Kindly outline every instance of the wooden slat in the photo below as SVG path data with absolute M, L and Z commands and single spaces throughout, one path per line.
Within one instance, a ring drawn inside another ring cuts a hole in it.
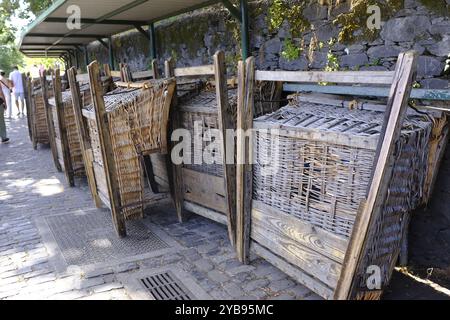
M 261 201 L 253 200 L 252 221 L 284 237 L 290 238 L 297 243 L 314 251 L 342 265 L 348 245 L 348 239 L 337 235 L 306 222 L 262 203 Z
M 381 213 L 383 209 L 383 204 L 386 198 L 388 186 L 391 179 L 394 159 L 393 154 L 396 142 L 399 138 L 401 133 L 401 128 L 406 111 L 409 98 L 416 69 L 416 53 L 409 51 L 400 55 L 397 61 L 397 65 L 393 82 L 387 106 L 383 130 L 382 134 L 379 141 L 379 146 L 375 162 L 373 174 L 367 199 L 356 219 L 353 229 L 348 250 L 345 259 L 341 276 L 335 292 L 335 299 L 348 299 L 352 294 L 351 290 L 356 271 L 361 261 L 365 246 L 367 242 L 368 231 Z
M 223 213 L 227 213 L 227 207 L 225 199 L 225 190 L 223 180 L 223 178 L 218 177 L 195 171 L 189 169 L 183 168 L 182 171 L 184 187 L 184 192 L 183 197 L 188 200 L 199 204 L 205 207 L 210 208 Z
M 228 231 L 231 244 L 235 247 L 236 235 L 236 171 L 235 156 L 236 152 L 234 143 L 227 143 L 228 138 L 227 134 L 230 129 L 234 133 L 236 129 L 236 121 L 233 117 L 234 112 L 230 108 L 228 101 L 227 80 L 225 60 L 225 55 L 223 51 L 218 51 L 214 56 L 214 68 L 216 85 L 216 89 L 219 129 L 222 134 L 222 161 L 224 168 L 225 198 L 227 205 Z
M 120 78 L 121 74 L 120 75 L 120 71 L 116 71 L 112 70 L 111 72 L 110 70 L 110 74 L 113 78 L 114 77 Z
M 270 134 L 312 141 L 318 141 L 331 144 L 342 145 L 355 148 L 361 148 L 371 150 L 377 150 L 378 136 L 358 136 L 336 132 L 327 132 L 326 135 L 321 131 L 313 128 L 298 128 L 277 124 L 270 124 L 265 122 L 263 123 L 255 121 L 252 126 L 256 129 L 277 129 L 277 131 L 270 131 Z
M 58 158 L 55 140 L 55 125 L 54 127 L 52 112 L 48 102 L 48 87 L 46 77 L 41 77 L 41 87 L 45 110 L 45 114 L 47 123 L 49 140 L 53 158 L 55 166 L 60 173 L 62 170 Z
M 292 265 L 285 261 L 281 258 L 274 254 L 270 251 L 252 240 L 251 247 L 251 251 L 253 252 L 275 266 L 301 284 L 305 286 L 313 291 L 322 297 L 326 299 L 332 299 L 333 295 L 333 290 L 318 280 Z
M 73 110 L 80 144 L 81 151 L 87 179 L 91 194 L 97 207 L 101 207 L 101 201 L 98 195 L 93 166 L 93 158 L 91 144 L 89 137 L 88 129 L 83 118 L 82 111 L 82 103 L 79 85 L 77 81 L 77 72 L 75 68 L 68 69 L 68 79 L 71 92 Z
M 178 68 L 174 69 L 174 77 L 193 76 L 212 75 L 216 74 L 215 73 L 214 65 L 206 65 L 202 66 L 199 66 L 183 68 Z
M 251 163 L 252 151 L 251 143 L 246 137 L 246 131 L 253 128 L 254 90 L 253 91 L 255 66 L 254 57 L 249 57 L 246 62 L 240 61 L 238 65 L 238 101 L 237 124 L 238 131 L 237 136 L 237 173 L 236 190 L 237 194 L 236 203 L 237 208 L 236 245 L 238 259 L 243 263 L 249 263 L 250 239 L 250 226 L 252 202 L 252 189 L 253 179 L 252 181 L 253 168 Z
M 252 210 L 251 235 L 251 239 L 263 246 L 270 249 L 270 251 L 279 256 L 308 274 L 318 279 L 330 287 L 335 289 L 341 272 L 341 265 L 335 261 L 330 259 L 303 245 L 291 237 L 287 237 L 284 233 L 279 232 L 279 229 L 270 228 L 267 223 L 261 223 L 261 220 L 255 218 Z
M 227 219 L 225 215 L 208 208 L 206 208 L 200 205 L 193 203 L 189 201 L 184 201 L 183 204 L 184 209 L 191 212 L 222 224 L 227 225 Z
M 74 172 L 70 154 L 68 137 L 67 134 L 66 123 L 64 117 L 64 107 L 62 101 L 62 90 L 60 73 L 60 69 L 57 68 L 54 74 L 53 83 L 56 113 L 58 124 L 62 155 L 62 159 L 64 169 L 64 173 L 67 181 L 70 187 L 74 187 Z
M 179 222 L 183 222 L 185 220 L 185 216 L 183 210 L 184 195 L 182 166 L 181 164 L 177 165 L 170 161 L 170 157 L 167 157 L 168 163 L 167 162 L 169 180 L 170 190 L 176 211 Z M 177 90 L 175 85 L 170 115 L 169 128 L 170 132 L 176 129 L 180 128 L 180 116 L 178 111 Z M 165 61 L 165 77 L 175 77 L 174 65 L 174 61 L 170 58 Z M 170 143 L 170 150 L 171 152 L 176 143 Z
M 141 79 L 146 78 L 153 78 L 154 76 L 154 74 L 153 70 L 148 70 L 144 71 L 140 71 L 132 73 L 133 80 Z
M 387 85 L 392 83 L 394 73 L 387 71 L 368 71 L 366 72 L 350 71 L 324 72 L 318 71 L 256 71 L 255 80 L 260 81 L 271 81 L 294 82 L 321 82 L 361 84 L 385 84 Z
M 88 70 L 90 79 L 90 87 L 95 111 L 99 137 L 101 147 L 103 162 L 108 189 L 109 197 L 111 205 L 111 210 L 113 222 L 117 233 L 120 237 L 126 236 L 126 229 L 124 216 L 120 212 L 121 205 L 117 173 L 114 160 L 114 156 L 112 152 L 112 145 L 109 130 L 109 126 L 103 98 L 103 89 L 100 81 L 100 75 L 98 63 L 95 61 L 88 66 Z

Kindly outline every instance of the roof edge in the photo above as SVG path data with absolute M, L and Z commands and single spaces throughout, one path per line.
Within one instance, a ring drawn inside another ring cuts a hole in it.
M 55 0 L 57 1 L 53 2 L 51 6 L 46 9 L 41 13 L 39 15 L 34 21 L 27 25 L 25 29 L 21 34 L 20 38 L 20 42 L 18 44 L 18 48 L 20 49 L 22 45 L 24 37 L 35 27 L 44 21 L 48 16 L 67 2 L 69 0 Z

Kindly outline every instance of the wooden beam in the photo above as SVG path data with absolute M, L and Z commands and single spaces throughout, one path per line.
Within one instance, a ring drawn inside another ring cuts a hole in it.
M 183 169 L 181 164 L 179 165 L 173 164 L 170 158 L 172 150 L 176 143 L 172 142 L 170 144 L 170 151 L 167 160 L 167 164 L 169 176 L 169 185 L 177 215 L 179 221 L 182 222 L 186 220 L 185 214 L 183 209 L 184 195 L 184 185 L 182 171 Z M 172 101 L 172 108 L 171 108 L 169 125 L 170 127 L 169 131 L 170 133 L 179 128 L 180 128 L 180 115 L 178 111 L 178 105 L 176 87 L 175 88 L 174 95 Z M 174 62 L 172 58 L 165 61 L 165 77 L 168 78 L 175 76 Z
M 237 193 L 236 205 L 237 209 L 236 236 L 236 246 L 238 259 L 243 263 L 249 263 L 251 210 L 252 206 L 252 166 L 251 161 L 252 145 L 253 141 L 251 141 L 252 137 L 247 138 L 246 133 L 253 128 L 254 89 L 253 91 L 255 66 L 254 57 L 249 57 L 245 63 L 239 60 L 238 67 L 238 90 L 237 133 Z
M 89 132 L 82 114 L 82 107 L 83 109 L 79 85 L 77 79 L 78 77 L 76 68 L 72 68 L 68 70 L 68 78 L 72 99 L 72 103 L 79 140 L 88 183 L 91 193 L 97 208 L 101 208 L 101 200 L 98 194 L 93 165 L 93 156 L 91 144 L 89 137 Z
M 62 100 L 62 90 L 60 73 L 60 69 L 58 67 L 54 73 L 53 82 L 56 113 L 58 124 L 59 130 L 59 134 L 61 145 L 64 167 L 64 173 L 67 181 L 70 187 L 74 187 L 74 172 L 70 155 L 69 144 L 66 125 L 64 115 L 65 112 Z
M 234 112 L 231 109 L 228 100 L 227 77 L 226 73 L 225 56 L 224 51 L 218 51 L 214 56 L 214 64 L 216 87 L 217 104 L 219 129 L 222 134 L 222 157 L 224 170 L 225 198 L 227 206 L 228 232 L 231 244 L 235 247 L 236 237 L 236 179 L 235 148 L 234 141 L 227 141 L 227 134 L 228 130 L 236 131 L 236 121 L 233 117 Z M 227 155 L 233 155 L 232 159 Z
M 256 71 L 255 80 L 260 81 L 271 81 L 294 82 L 323 82 L 338 83 L 361 84 L 383 84 L 390 85 L 393 79 L 394 73 L 386 71 L 369 71 L 365 72 L 351 71 L 338 71 L 334 72 L 312 71 L 260 71 Z
M 214 66 L 215 65 L 205 65 L 203 66 L 192 67 L 180 68 L 176 68 L 174 71 L 174 76 L 176 77 L 191 76 L 212 75 L 211 76 L 215 75 Z
M 153 75 L 153 79 L 159 79 L 160 77 L 159 71 L 158 68 L 157 60 L 155 59 L 154 58 L 151 62 L 151 64 Z
M 44 102 L 46 119 L 48 128 L 49 141 L 55 166 L 60 173 L 62 170 L 60 163 L 59 164 L 57 149 L 55 139 L 55 129 L 52 117 L 51 110 L 49 106 L 48 99 L 48 87 L 46 77 L 46 71 L 44 71 L 44 76 L 40 78 L 42 94 L 42 97 Z
M 396 143 L 400 137 L 403 120 L 406 113 L 408 101 L 415 75 L 417 58 L 416 53 L 409 51 L 399 56 L 387 106 L 382 133 L 380 134 L 378 151 L 374 163 L 374 168 L 371 182 L 366 201 L 363 204 L 358 214 L 355 222 L 338 284 L 336 288 L 334 298 L 337 299 L 346 299 L 351 298 L 352 294 L 351 289 L 355 278 L 355 274 L 362 259 L 369 231 L 383 210 L 383 204 L 387 195 L 389 182 L 391 178 L 394 159 L 393 155 Z
M 112 218 L 116 231 L 119 237 L 126 237 L 126 232 L 125 219 L 121 212 L 121 202 L 119 190 L 117 174 L 112 147 L 108 119 L 103 98 L 103 89 L 100 80 L 100 72 L 98 63 L 95 61 L 88 66 L 88 70 L 90 81 L 91 92 L 95 113 L 103 161 L 111 208 Z

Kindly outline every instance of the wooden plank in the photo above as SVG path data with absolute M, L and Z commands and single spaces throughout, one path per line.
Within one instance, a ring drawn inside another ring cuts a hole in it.
M 252 202 L 252 191 L 253 179 L 252 181 L 253 168 L 251 163 L 252 153 L 252 141 L 246 139 L 246 131 L 253 128 L 254 90 L 253 91 L 255 68 L 255 64 L 254 57 L 249 57 L 245 63 L 240 61 L 238 67 L 238 101 L 237 124 L 238 129 L 237 136 L 237 179 L 236 186 L 237 198 L 236 200 L 237 206 L 236 246 L 238 259 L 243 263 L 249 263 L 250 241 L 250 226 Z
M 161 77 L 159 73 L 157 61 L 156 59 L 153 59 L 151 62 L 152 73 L 153 79 L 159 79 Z
M 94 170 L 93 169 L 93 160 L 92 149 L 88 129 L 83 118 L 82 111 L 82 103 L 79 85 L 77 81 L 77 70 L 73 67 L 68 70 L 68 79 L 71 92 L 73 110 L 79 139 L 80 143 L 80 147 L 85 168 L 86 175 L 91 194 L 97 207 L 101 207 L 101 201 L 98 195 Z
M 25 81 L 24 83 L 26 84 L 25 88 L 26 96 L 25 95 L 26 100 L 27 120 L 28 131 L 30 140 L 32 141 L 32 132 L 31 115 L 32 111 L 31 103 L 32 83 L 31 78 L 24 75 Z
M 66 123 L 64 117 L 64 107 L 62 101 L 62 90 L 60 73 L 60 69 L 58 68 L 54 72 L 53 83 L 54 93 L 56 113 L 58 123 L 60 142 L 61 142 L 62 160 L 64 169 L 64 173 L 67 181 L 70 187 L 74 187 L 74 172 L 70 154 L 68 138 L 67 134 Z
M 383 204 L 386 198 L 389 182 L 391 178 L 394 159 L 392 159 L 396 141 L 400 138 L 402 123 L 405 115 L 414 77 L 415 77 L 417 56 L 413 50 L 399 55 L 393 83 L 392 83 L 390 95 L 387 106 L 383 132 L 379 140 L 379 146 L 377 156 L 375 160 L 373 175 L 368 194 L 367 199 L 362 207 L 360 212 L 357 216 L 350 240 L 341 275 L 335 293 L 334 299 L 346 299 L 350 298 L 352 294 L 351 290 L 356 271 L 361 260 L 367 240 L 368 231 L 383 209 Z
M 361 86 L 343 86 L 331 85 L 323 86 L 319 85 L 301 84 L 287 83 L 283 85 L 283 90 L 289 92 L 311 92 L 331 94 L 358 96 L 389 97 L 390 88 Z M 410 97 L 412 99 L 427 100 L 435 100 L 450 101 L 450 90 L 446 89 L 412 89 Z M 450 109 L 449 105 L 447 109 Z
M 40 77 L 41 83 L 42 95 L 44 103 L 46 119 L 47 123 L 49 139 L 51 149 L 54 162 L 56 169 L 60 172 L 62 171 L 62 167 L 60 165 L 58 158 L 55 140 L 55 130 L 51 108 L 49 107 L 48 98 L 48 87 L 46 77 Z
M 135 80 L 147 78 L 154 78 L 154 75 L 153 70 L 147 70 L 145 71 L 140 71 L 132 73 L 133 80 Z
M 222 134 L 222 161 L 224 168 L 225 197 L 227 205 L 228 231 L 231 244 L 235 247 L 236 235 L 236 180 L 235 147 L 234 143 L 227 143 L 228 138 L 227 133 L 228 129 L 235 133 L 236 127 L 236 121 L 233 117 L 234 112 L 230 108 L 228 101 L 227 82 L 225 59 L 225 55 L 223 51 L 218 51 L 214 56 L 214 62 L 218 116 L 219 129 Z
M 183 175 L 182 170 L 182 165 L 176 165 L 172 163 L 170 155 L 167 158 L 167 162 L 169 181 L 170 190 L 176 211 L 179 222 L 185 221 L 185 216 L 183 211 L 184 193 Z M 180 116 L 178 110 L 178 105 L 176 87 L 175 85 L 174 90 L 170 115 L 169 128 L 170 132 L 176 129 L 180 128 Z M 165 61 L 165 77 L 168 78 L 175 77 L 174 65 L 174 61 L 170 58 Z M 170 143 L 170 152 L 175 144 L 176 143 Z
M 266 122 L 261 122 L 255 121 L 252 126 L 256 129 L 275 129 L 278 131 L 270 131 L 270 134 L 312 141 L 324 142 L 329 144 L 344 145 L 349 147 L 366 149 L 371 150 L 377 150 L 378 136 L 356 136 L 354 135 L 336 132 L 327 132 L 325 135 L 322 131 L 312 128 L 307 128 L 291 127 L 274 123 L 273 125 Z
M 127 82 L 119 81 L 115 82 L 115 85 L 120 87 L 133 88 L 142 88 L 146 87 L 151 86 L 151 82 L 147 81 L 139 82 Z
M 259 225 L 265 226 L 268 230 L 272 230 L 283 237 L 287 237 L 292 239 L 301 245 L 310 249 L 340 264 L 344 263 L 343 262 L 348 245 L 348 239 L 337 235 L 301 220 L 293 216 L 280 211 L 265 204 L 260 201 L 253 200 L 252 221 L 256 221 Z
M 284 232 L 280 232 L 279 228 L 276 229 L 268 223 L 261 223 L 262 220 L 252 211 L 251 232 L 251 239 L 268 249 L 275 254 L 281 257 L 293 265 L 311 275 L 332 288 L 336 287 L 341 271 L 343 265 L 303 245 L 295 238 L 286 236 Z
M 255 80 L 260 81 L 271 81 L 294 82 L 322 82 L 358 84 L 385 84 L 387 85 L 392 83 L 394 73 L 387 71 L 368 71 L 364 72 L 354 71 L 341 71 L 333 72 L 311 71 L 262 71 L 258 70 L 255 74 Z
M 299 283 L 305 286 L 322 297 L 326 299 L 332 299 L 333 295 L 333 290 L 318 280 L 311 276 L 307 274 L 303 271 L 293 266 L 268 250 L 262 246 L 253 241 L 252 240 L 251 247 L 251 251 L 263 258 L 270 263 L 291 277 Z
M 126 229 L 124 216 L 121 213 L 121 203 L 118 182 L 117 173 L 114 161 L 114 156 L 112 152 L 112 145 L 109 130 L 109 126 L 102 93 L 103 89 L 99 79 L 100 79 L 100 75 L 98 63 L 95 61 L 88 66 L 88 71 L 90 79 L 90 87 L 95 111 L 99 137 L 101 148 L 106 179 L 108 187 L 109 199 L 110 199 L 113 224 L 119 237 L 126 237 Z
M 120 71 L 116 71 L 112 70 L 111 72 L 110 70 L 110 74 L 112 77 L 119 78 L 121 77 L 121 75 Z
M 199 204 L 203 206 L 225 214 L 227 213 L 227 205 L 225 197 L 225 190 L 222 178 L 195 171 L 189 169 L 183 168 L 183 175 L 184 191 L 183 198 Z
M 202 216 L 206 218 L 217 222 L 222 224 L 227 225 L 227 220 L 226 216 L 213 210 L 209 209 L 197 204 L 188 201 L 184 201 L 183 206 L 186 210 Z
M 191 76 L 214 75 L 215 73 L 215 69 L 214 65 L 206 65 L 202 66 L 199 66 L 183 68 L 178 68 L 174 69 L 174 76 L 176 77 Z

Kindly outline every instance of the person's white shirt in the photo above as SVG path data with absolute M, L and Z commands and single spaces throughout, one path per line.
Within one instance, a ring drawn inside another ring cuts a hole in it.
M 24 88 L 22 74 L 17 70 L 13 70 L 15 71 L 11 72 L 9 77 L 12 82 L 13 82 L 13 93 L 24 93 Z
M 12 117 L 11 92 L 8 86 L 4 84 L 8 83 L 7 79 L 0 75 L 0 84 L 1 88 L 6 100 L 6 104 L 7 108 L 8 116 L 10 118 Z

